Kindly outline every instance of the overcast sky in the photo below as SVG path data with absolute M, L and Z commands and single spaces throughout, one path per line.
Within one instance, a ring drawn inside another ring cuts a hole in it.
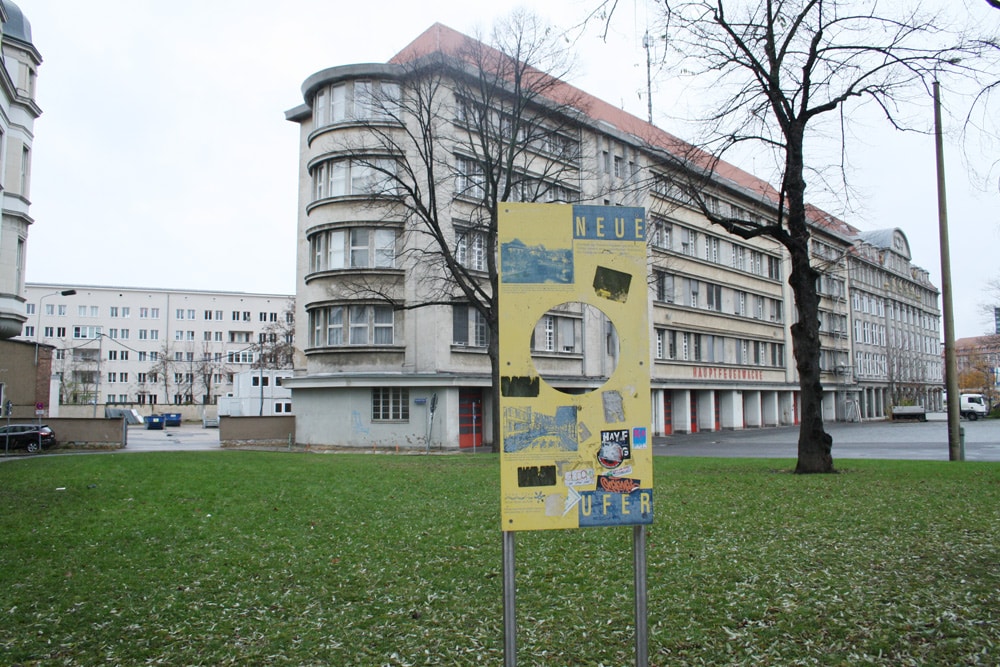
M 471 35 L 525 2 L 449 0 L 379 0 L 361 3 L 325 0 L 176 0 L 166 3 L 143 0 L 16 0 L 32 25 L 33 41 L 43 58 L 36 95 L 44 115 L 36 122 L 32 161 L 31 212 L 27 278 L 32 282 L 295 293 L 298 126 L 283 119 L 284 111 L 302 103 L 301 84 L 310 74 L 327 67 L 358 62 L 384 62 L 436 21 Z M 914 262 L 930 271 L 934 284 L 941 287 L 933 140 L 928 135 L 901 136 L 877 126 L 852 160 L 862 198 L 845 220 L 863 230 L 900 226 L 910 239 Z M 993 331 L 978 306 L 988 300 L 984 281 L 1000 278 L 1000 198 L 996 173 L 978 181 L 968 175 L 957 137 L 949 136 L 947 173 L 957 337 L 972 336 Z M 607 44 L 592 30 L 574 44 L 579 65 L 574 84 L 641 117 L 646 117 L 644 35 L 646 18 L 643 1 L 623 2 Z M 593 3 L 586 0 L 535 0 L 533 10 L 564 30 L 580 22 Z M 670 120 L 672 89 L 666 81 L 654 84 L 654 119 L 667 130 L 683 135 Z M 985 1 L 953 0 L 963 10 L 982 11 L 984 21 L 1000 22 L 1000 11 L 987 12 Z

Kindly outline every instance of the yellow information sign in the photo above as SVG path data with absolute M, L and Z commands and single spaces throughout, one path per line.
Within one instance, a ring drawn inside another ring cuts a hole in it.
M 512 203 L 502 205 L 499 221 L 500 273 L 501 452 L 502 528 L 507 531 L 650 524 L 653 516 L 646 224 L 644 208 L 628 207 Z

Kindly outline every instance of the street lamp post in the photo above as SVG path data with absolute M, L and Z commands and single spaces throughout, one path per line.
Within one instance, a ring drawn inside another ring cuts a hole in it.
M 940 92 L 939 82 L 935 79 L 933 83 L 934 118 L 938 211 L 942 282 L 942 302 L 945 356 L 945 376 L 946 386 L 949 446 L 949 461 L 964 461 L 964 451 L 961 443 L 960 422 L 960 396 L 958 383 L 955 339 L 949 238 L 947 216 Z
M 57 295 L 66 296 L 71 296 L 77 293 L 75 289 L 67 289 L 65 290 L 59 291 L 46 294 L 40 297 L 38 307 L 38 315 L 36 323 L 35 340 L 35 364 L 37 367 L 38 359 L 39 339 L 42 327 L 41 325 L 44 312 L 43 307 L 43 300 L 49 297 Z

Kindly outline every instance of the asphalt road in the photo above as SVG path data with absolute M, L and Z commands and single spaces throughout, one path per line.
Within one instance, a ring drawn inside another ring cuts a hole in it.
M 941 415 L 930 415 L 928 422 L 896 422 L 830 423 L 826 425 L 827 432 L 833 436 L 833 459 L 868 458 L 919 460 L 948 460 L 948 434 L 946 417 Z M 654 454 L 668 456 L 795 458 L 797 454 L 798 427 L 773 428 L 675 435 L 654 438 Z M 962 420 L 960 424 L 965 433 L 965 461 L 1000 461 L 1000 420 L 981 420 L 974 422 Z

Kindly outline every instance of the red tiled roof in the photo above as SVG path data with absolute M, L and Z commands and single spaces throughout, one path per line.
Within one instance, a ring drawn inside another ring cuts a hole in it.
M 644 120 L 612 105 L 565 82 L 559 80 L 545 95 L 558 104 L 570 104 L 578 108 L 594 120 L 603 122 L 652 146 L 691 159 L 700 166 L 707 167 L 712 160 L 709 154 Z M 484 48 L 500 59 L 503 55 L 471 38 L 440 23 L 435 23 L 388 61 L 395 64 L 407 63 L 435 53 L 458 58 L 473 45 L 480 50 Z M 776 204 L 779 194 L 771 184 L 729 163 L 721 161 L 714 165 L 715 174 L 746 190 L 760 195 Z M 814 206 L 807 205 L 806 215 L 813 224 L 837 234 L 851 238 L 858 234 L 859 230 Z M 549 76 L 540 71 L 540 76 Z
M 1000 335 L 995 334 L 973 337 L 960 338 L 955 341 L 955 346 L 956 350 L 972 350 L 979 349 L 996 348 L 1000 347 Z

